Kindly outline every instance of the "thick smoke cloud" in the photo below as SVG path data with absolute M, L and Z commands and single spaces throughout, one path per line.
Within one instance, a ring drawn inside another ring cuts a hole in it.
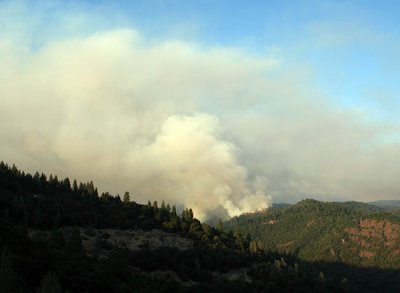
M 118 30 L 97 34 L 81 39 L 69 39 L 48 45 L 39 52 L 14 51 L 4 47 L 1 56 L 6 65 L 2 70 L 3 89 L 1 114 L 3 144 L 0 151 L 3 158 L 33 170 L 37 168 L 67 176 L 73 174 L 87 179 L 93 178 L 103 190 L 118 192 L 129 190 L 136 201 L 164 200 L 193 208 L 198 217 L 205 219 L 218 210 L 221 216 L 232 216 L 268 207 L 270 201 L 261 185 L 253 184 L 245 167 L 239 163 L 236 157 L 237 150 L 233 143 L 224 140 L 219 121 L 213 114 L 205 114 L 201 103 L 209 104 L 208 97 L 229 97 L 242 79 L 260 66 L 253 60 L 245 60 L 240 64 L 235 64 L 234 59 L 241 56 L 228 50 L 213 50 L 203 53 L 185 43 L 163 43 L 156 46 L 148 47 L 142 44 L 134 30 Z M 261 66 L 269 67 L 274 62 L 265 60 Z M 222 84 L 234 83 L 228 87 L 217 84 L 218 79 Z
M 192 206 L 199 218 L 205 218 L 209 212 L 222 206 L 230 217 L 268 207 L 268 199 L 265 195 L 263 190 L 256 190 L 255 185 L 249 183 L 246 169 L 237 163 L 234 145 L 218 139 L 218 121 L 212 116 L 205 114 L 196 114 L 191 116 L 176 115 L 170 117 L 162 124 L 161 129 L 155 140 L 147 145 L 137 145 L 132 148 L 127 158 L 130 166 L 143 166 L 139 175 L 133 174 L 134 189 L 145 199 L 153 194 L 161 194 L 170 201 L 181 203 L 186 206 Z
M 94 180 L 101 190 L 121 193 L 128 189 L 135 201 L 162 200 L 194 208 L 196 215 L 203 219 L 215 214 L 226 217 L 267 207 L 270 203 L 269 194 L 277 201 L 294 201 L 306 197 L 334 200 L 341 199 L 369 200 L 399 197 L 398 176 L 400 168 L 395 162 L 399 155 L 399 147 L 393 138 L 399 127 L 368 120 L 368 113 L 338 109 L 329 104 L 313 82 L 313 77 L 308 68 L 301 66 L 289 66 L 282 60 L 251 56 L 237 49 L 218 47 L 205 47 L 181 41 L 149 42 L 132 28 L 102 31 L 78 37 L 67 36 L 47 41 L 38 48 L 13 39 L 11 34 L 4 34 L 0 39 L 0 138 L 0 158 L 32 172 L 38 169 L 47 173 L 56 173 L 61 176 L 76 176 L 80 180 Z

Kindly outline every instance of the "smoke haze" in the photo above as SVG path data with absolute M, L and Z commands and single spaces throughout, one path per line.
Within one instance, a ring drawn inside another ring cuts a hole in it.
M 229 92 L 222 95 L 226 98 L 231 90 L 220 88 L 217 81 L 225 77 L 227 83 L 241 81 L 243 75 L 260 66 L 252 59 L 238 65 L 234 63 L 236 54 L 217 50 L 201 54 L 187 44 L 177 42 L 160 44 L 152 47 L 144 47 L 133 30 L 119 30 L 97 34 L 81 39 L 64 40 L 51 45 L 38 52 L 7 51 L 3 48 L 2 58 L 5 65 L 2 70 L 3 88 L 1 116 L 3 144 L 0 151 L 4 159 L 32 170 L 45 166 L 46 171 L 64 175 L 75 174 L 83 178 L 93 178 L 102 189 L 121 193 L 125 189 L 130 191 L 134 199 L 141 202 L 164 199 L 169 202 L 191 207 L 199 218 L 207 218 L 209 212 L 220 207 L 226 212 L 222 216 L 232 216 L 268 207 L 269 200 L 264 191 L 252 183 L 246 168 L 237 161 L 235 145 L 223 139 L 219 120 L 214 115 L 201 112 L 201 97 L 217 96 L 220 89 Z
M 322 91 L 314 84 L 312 71 L 305 65 L 287 66 L 283 60 L 271 57 L 252 56 L 238 49 L 227 47 L 206 47 L 193 43 L 175 40 L 149 41 L 136 30 L 126 28 L 97 31 L 83 36 L 64 36 L 44 43 L 37 49 L 8 33 L 0 37 L 0 138 L 0 159 L 32 172 L 38 170 L 63 176 L 77 176 L 79 180 L 94 180 L 101 190 L 122 193 L 127 189 L 134 201 L 161 200 L 193 208 L 196 216 L 204 220 L 216 213 L 224 218 L 269 207 L 272 198 L 277 202 L 294 201 L 306 197 L 335 200 L 341 199 L 370 200 L 399 197 L 398 177 L 400 166 L 394 163 L 399 156 L 399 146 L 395 141 L 387 142 L 398 130 L 398 125 L 380 123 L 371 120 L 364 111 L 338 109 L 327 102 Z

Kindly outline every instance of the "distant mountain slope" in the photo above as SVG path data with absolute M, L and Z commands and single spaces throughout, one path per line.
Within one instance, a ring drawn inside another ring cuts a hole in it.
M 273 203 L 272 206 L 272 208 L 286 208 L 290 206 L 290 204 L 286 203 Z
M 230 229 L 244 233 L 249 233 L 252 238 L 260 241 L 265 249 L 277 251 L 283 253 L 295 254 L 302 259 L 310 261 L 337 261 L 355 265 L 386 268 L 393 268 L 400 269 L 400 218 L 393 214 L 385 213 L 382 208 L 372 205 L 356 202 L 322 202 L 314 200 L 304 200 L 296 204 L 282 209 L 273 208 L 262 213 L 244 215 L 232 219 L 225 224 L 226 229 Z
M 378 201 L 370 202 L 369 204 L 380 207 L 384 209 L 389 211 L 394 210 L 400 209 L 400 200 L 380 200 Z

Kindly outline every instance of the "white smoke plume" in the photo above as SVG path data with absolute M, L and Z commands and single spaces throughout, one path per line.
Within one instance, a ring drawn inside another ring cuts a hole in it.
M 130 28 L 115 29 L 81 30 L 80 20 L 86 29 L 93 26 L 83 16 L 75 18 L 61 14 L 51 20 L 73 20 L 64 31 L 59 23 L 53 26 L 48 25 L 41 35 L 35 28 L 36 19 L 28 9 L 22 16 L 0 1 L 0 159 L 32 172 L 38 170 L 84 181 L 93 180 L 100 190 L 115 193 L 130 192 L 132 200 L 144 203 L 148 200 L 161 200 L 193 208 L 196 216 L 204 219 L 215 214 L 227 217 L 264 208 L 270 204 L 269 194 L 278 202 L 292 202 L 307 197 L 330 200 L 346 199 L 367 200 L 398 198 L 400 193 L 398 181 L 400 165 L 395 163 L 400 154 L 398 135 L 399 125 L 371 120 L 367 111 L 335 108 L 320 90 L 309 67 L 303 64 L 287 64 L 285 60 L 262 56 L 253 56 L 237 48 L 206 46 L 172 39 L 154 40 Z M 21 24 L 26 19 L 26 28 Z
M 161 129 L 155 140 L 147 144 L 133 146 L 128 155 L 127 159 L 129 166 L 140 166 L 141 171 L 139 175 L 135 172 L 132 177 L 133 188 L 141 198 L 148 198 L 155 195 L 161 195 L 169 201 L 181 203 L 185 206 L 193 207 L 195 214 L 202 219 L 206 218 L 211 211 L 223 207 L 230 217 L 268 207 L 269 201 L 263 190 L 254 190 L 253 186 L 249 183 L 247 170 L 237 162 L 235 155 L 235 147 L 230 143 L 219 139 L 219 126 L 216 118 L 207 114 L 196 114 L 192 116 L 178 115 L 171 116 L 162 124 Z
M 197 217 L 205 219 L 217 211 L 221 217 L 228 217 L 269 207 L 269 199 L 265 194 L 265 189 L 255 188 L 245 167 L 239 163 L 236 157 L 237 148 L 222 138 L 219 120 L 212 114 L 198 113 L 197 96 L 217 95 L 221 88 L 215 82 L 225 77 L 229 83 L 239 81 L 245 73 L 260 66 L 251 60 L 246 60 L 238 66 L 232 62 L 236 54 L 229 51 L 212 51 L 203 56 L 193 48 L 183 43 L 165 43 L 149 48 L 142 44 L 134 30 L 119 30 L 92 35 L 86 38 L 65 40 L 49 45 L 38 52 L 11 50 L 5 46 L 0 47 L 3 66 L 0 70 L 3 87 L 1 118 L 3 144 L 0 148 L 1 158 L 32 170 L 46 167 L 44 171 L 96 180 L 103 191 L 122 192 L 129 189 L 134 200 L 141 202 L 164 199 L 168 202 L 193 208 Z M 231 74 L 232 66 L 237 70 L 239 74 Z

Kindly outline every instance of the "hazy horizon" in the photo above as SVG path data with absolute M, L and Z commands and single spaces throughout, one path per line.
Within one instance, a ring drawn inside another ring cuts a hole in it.
M 400 146 L 398 109 L 400 36 L 395 2 L 376 3 L 359 1 L 255 1 L 251 3 L 222 1 L 151 1 L 0 1 L 0 160 L 30 172 L 37 171 L 85 181 L 93 180 L 100 190 L 121 194 L 129 190 L 133 201 L 163 200 L 191 207 L 201 219 L 213 214 L 232 216 L 266 207 L 273 202 L 293 203 L 305 198 L 334 201 L 353 200 L 367 202 L 385 199 L 400 199 L 398 182 Z

